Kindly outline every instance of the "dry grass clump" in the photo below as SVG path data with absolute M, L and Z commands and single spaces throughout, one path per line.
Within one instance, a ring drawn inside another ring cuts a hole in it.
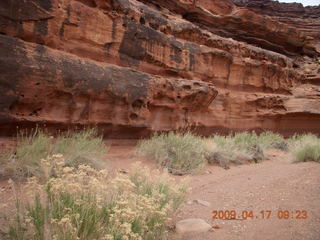
M 32 195 L 36 194 L 31 202 L 26 204 L 22 199 L 17 200 L 17 210 L 13 217 L 7 218 L 2 232 L 4 239 L 12 239 L 21 240 L 25 239 L 48 240 L 86 240 L 90 239 L 103 240 L 154 240 L 163 239 L 166 235 L 166 225 L 175 210 L 184 199 L 187 189 L 182 183 L 177 185 L 167 175 L 151 172 L 139 165 L 132 168 L 129 175 L 119 174 L 114 178 L 110 178 L 105 170 L 98 171 L 86 165 L 81 165 L 77 168 L 66 166 L 65 160 L 62 155 L 54 155 L 40 162 L 46 173 L 54 172 L 56 177 L 45 176 L 49 177 L 43 182 L 35 177 L 30 178 L 25 191 Z
M 320 162 L 320 137 L 319 139 L 316 135 L 310 134 L 304 134 L 302 135 L 296 135 L 289 139 L 290 147 L 290 149 L 293 154 L 295 158 L 294 162 L 302 162 L 311 161 Z
M 202 169 L 206 163 L 205 154 L 205 150 L 201 138 L 191 134 L 189 132 L 182 134 L 170 132 L 171 133 L 156 134 L 150 139 L 141 141 L 138 147 L 137 153 L 148 158 L 157 160 L 160 166 L 166 169 L 171 173 L 181 175 L 185 174 L 194 173 Z
M 39 176 L 43 175 L 40 166 L 40 159 L 44 158 L 49 155 L 56 154 L 64 154 L 65 158 L 65 164 L 68 166 L 75 167 L 81 164 L 86 164 L 95 167 L 100 167 L 102 157 L 107 151 L 107 147 L 103 144 L 103 140 L 101 136 L 98 136 L 96 129 L 92 128 L 92 129 L 83 130 L 75 133 L 68 132 L 67 134 L 61 135 L 56 138 L 55 139 L 40 129 L 37 129 L 31 133 L 21 132 L 18 134 L 16 150 L 10 153 L 2 154 L 1 161 L 1 165 L 2 171 L 0 175 L 10 177 L 23 179 L 24 178 L 32 176 Z

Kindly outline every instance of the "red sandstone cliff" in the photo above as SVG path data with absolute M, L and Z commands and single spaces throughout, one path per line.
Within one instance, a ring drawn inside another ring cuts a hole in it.
M 96 0 L 9 0 L 0 2 L 0 135 L 15 132 L 15 126 L 33 126 L 38 123 L 44 123 L 48 126 L 60 128 L 78 125 L 98 124 L 107 137 L 140 137 L 157 130 L 168 130 L 191 126 L 206 134 L 216 131 L 259 129 L 269 129 L 288 134 L 298 131 L 320 132 L 320 7 L 304 8 L 300 5 L 257 0 Z

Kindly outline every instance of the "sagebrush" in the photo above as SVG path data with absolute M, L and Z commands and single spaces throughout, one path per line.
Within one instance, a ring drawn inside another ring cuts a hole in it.
M 241 133 L 237 133 L 232 135 L 223 136 L 219 135 L 215 135 L 205 140 L 204 143 L 207 152 L 206 155 L 208 162 L 218 164 L 224 168 L 228 169 L 231 164 L 240 164 L 254 162 L 256 163 L 264 159 L 264 148 L 259 140 L 259 136 L 253 132 L 252 133 L 246 132 Z
M 206 162 L 205 155 L 205 150 L 201 138 L 192 134 L 188 132 L 184 133 L 175 133 L 172 132 L 168 133 L 156 134 L 148 140 L 142 140 L 138 146 L 138 153 L 148 158 L 157 160 L 160 166 L 168 170 L 170 173 L 182 175 L 184 174 L 193 173 L 200 171 L 204 166 Z

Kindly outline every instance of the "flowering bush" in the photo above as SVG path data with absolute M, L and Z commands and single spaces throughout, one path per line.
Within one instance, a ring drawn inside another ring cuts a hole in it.
M 25 190 L 29 193 L 37 192 L 31 204 L 17 204 L 16 217 L 7 220 L 7 230 L 4 235 L 7 239 L 66 240 L 83 240 L 87 239 L 116 240 L 142 240 L 163 239 L 166 235 L 166 224 L 175 210 L 184 199 L 187 189 L 185 183 L 174 184 L 168 175 L 153 172 L 139 165 L 134 166 L 128 175 L 118 173 L 114 178 L 110 178 L 106 170 L 95 170 L 89 166 L 81 165 L 77 168 L 65 167 L 63 155 L 54 155 L 40 162 L 47 172 L 50 177 L 44 182 L 34 177 L 29 179 Z

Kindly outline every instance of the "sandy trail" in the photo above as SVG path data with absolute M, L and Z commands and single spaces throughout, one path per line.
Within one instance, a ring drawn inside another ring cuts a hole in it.
M 193 177 L 192 186 L 193 190 L 188 199 L 199 199 L 207 201 L 211 203 L 211 208 L 198 205 L 183 205 L 176 217 L 175 221 L 186 218 L 193 217 L 197 217 L 202 218 L 219 227 L 212 232 L 190 238 L 180 238 L 183 239 L 244 239 L 251 240 L 255 239 L 264 240 L 270 239 L 292 240 L 297 239 L 320 240 L 320 165 L 316 163 L 306 163 L 292 164 L 289 154 L 279 152 L 275 152 L 269 156 L 270 160 L 258 164 L 238 166 L 231 167 L 228 171 L 215 167 L 209 167 L 211 174 L 202 175 Z M 232 210 L 236 210 L 239 216 L 243 210 L 253 210 L 255 216 L 260 217 L 257 219 L 239 220 L 212 220 L 212 210 Z M 297 210 L 306 210 L 308 214 L 307 219 L 295 219 L 296 214 L 291 214 Z M 277 214 L 278 210 L 289 210 L 291 216 L 287 219 L 278 219 Z M 261 210 L 272 210 L 271 215 L 269 219 L 261 219 Z

